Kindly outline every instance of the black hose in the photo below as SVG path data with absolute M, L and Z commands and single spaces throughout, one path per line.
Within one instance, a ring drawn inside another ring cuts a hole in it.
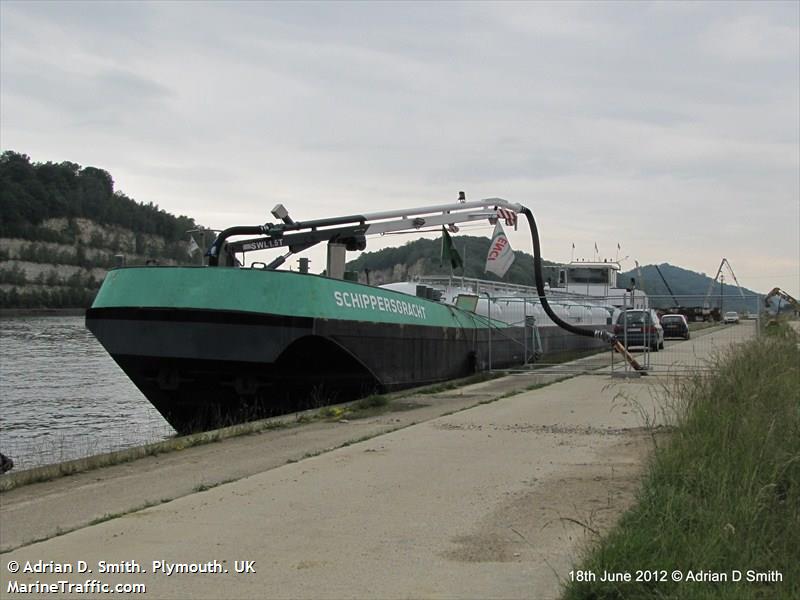
M 534 263 L 534 271 L 536 287 L 539 299 L 543 308 L 552 321 L 558 326 L 574 334 L 587 337 L 600 338 L 608 342 L 613 342 L 616 338 L 609 332 L 604 329 L 596 330 L 577 327 L 561 319 L 551 308 L 545 294 L 540 243 L 537 225 L 530 209 L 522 206 L 521 211 L 527 218 L 531 233 L 533 243 Z
M 229 237 L 236 235 L 257 235 L 265 232 L 265 226 L 260 225 L 256 226 L 237 226 L 226 229 L 220 233 L 206 253 L 206 255 L 209 259 L 209 266 L 218 266 L 219 257 L 224 241 Z

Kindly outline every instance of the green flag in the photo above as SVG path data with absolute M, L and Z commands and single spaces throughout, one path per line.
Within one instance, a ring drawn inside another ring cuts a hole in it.
M 459 267 L 463 267 L 463 263 L 462 259 L 454 246 L 449 234 L 443 225 L 442 230 L 442 240 L 440 266 L 446 261 L 450 263 L 451 267 L 454 269 Z

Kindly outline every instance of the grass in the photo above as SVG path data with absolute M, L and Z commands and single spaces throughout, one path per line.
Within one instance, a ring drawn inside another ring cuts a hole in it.
M 91 520 L 86 526 L 94 526 L 109 521 L 162 504 L 171 501 L 168 499 L 163 499 L 159 502 L 155 501 L 148 502 L 127 510 L 113 513 L 107 513 L 100 517 Z M 49 537 L 56 537 L 76 530 L 85 526 L 82 526 L 68 530 L 63 530 L 59 529 L 56 534 Z M 51 538 L 47 537 L 36 541 L 43 541 Z
M 673 395 L 677 426 L 667 443 L 655 448 L 634 507 L 624 514 L 616 528 L 586 551 L 580 569 L 595 573 L 598 579 L 604 571 L 633 573 L 640 569 L 665 570 L 667 582 L 567 582 L 564 593 L 565 600 L 590 600 L 670 598 L 705 599 L 800 599 L 800 405 L 800 353 L 797 334 L 782 326 L 719 357 L 713 374 L 699 375 L 681 385 Z M 727 573 L 727 583 L 671 582 L 671 571 Z M 782 583 L 732 582 L 732 570 L 782 573 Z
M 537 383 L 526 386 L 525 388 L 512 390 L 494 398 L 484 400 L 478 403 L 479 405 L 486 404 L 518 395 L 529 391 L 533 391 L 550 385 L 554 382 L 547 382 L 545 383 Z M 564 381 L 568 379 L 571 379 L 575 376 L 568 376 L 558 380 L 559 381 Z
M 402 410 L 403 406 L 395 404 L 389 396 L 373 394 L 350 403 L 339 405 L 324 406 L 315 413 L 307 417 L 309 421 L 313 420 L 344 421 L 352 419 L 358 419 L 374 416 L 395 410 Z
M 530 364 L 531 370 L 544 369 L 557 365 L 568 363 L 593 356 L 610 352 L 607 345 L 602 347 L 585 349 L 554 352 L 547 356 L 546 360 L 542 359 Z
M 400 400 L 414 396 L 427 396 L 462 388 L 466 386 L 484 382 L 503 377 L 508 374 L 503 371 L 484 371 L 463 378 L 447 381 L 441 383 L 387 395 L 373 394 L 342 407 L 337 406 L 325 407 L 317 413 L 318 417 L 331 420 L 368 418 L 389 412 L 397 412 L 411 410 L 425 406 L 417 402 L 404 402 Z
M 387 395 L 374 394 L 344 405 L 324 406 L 313 415 L 307 416 L 308 421 L 318 419 L 331 420 L 354 419 L 361 419 L 380 415 L 389 412 L 394 412 L 410 410 L 424 406 L 424 404 L 403 402 L 401 400 L 415 395 L 426 396 L 462 388 L 466 386 L 491 380 L 505 376 L 506 372 L 481 372 L 467 377 L 411 390 L 404 393 Z
M 721 322 L 709 321 L 689 321 L 689 328 L 690 332 L 699 331 L 710 328 L 715 327 L 721 326 L 723 324 Z
M 195 493 L 203 492 L 220 486 L 225 484 L 235 482 L 240 478 L 229 478 L 224 480 L 212 482 L 203 482 L 194 486 L 193 491 Z
M 364 410 L 388 406 L 389 400 L 386 396 L 380 395 L 371 395 L 355 402 L 351 407 L 357 410 Z
M 480 383 L 502 377 L 508 374 L 503 371 L 482 371 L 464 378 L 448 381 L 414 390 L 414 393 L 422 395 L 431 395 L 460 388 L 469 385 Z

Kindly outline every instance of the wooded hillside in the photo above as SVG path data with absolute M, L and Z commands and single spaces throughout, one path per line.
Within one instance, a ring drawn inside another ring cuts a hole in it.
M 449 275 L 451 271 L 449 263 L 441 260 L 441 238 L 433 240 L 425 239 L 416 240 L 396 248 L 388 248 L 374 252 L 366 252 L 347 264 L 347 269 L 358 272 L 362 280 L 365 268 L 371 271 L 371 282 L 379 284 L 402 280 L 415 275 Z M 464 268 L 454 270 L 453 275 L 497 281 L 501 279 L 495 275 L 484 271 L 490 244 L 490 238 L 467 236 L 452 236 L 453 244 L 464 262 Z M 533 256 L 521 251 L 515 251 L 515 259 L 502 281 L 531 286 L 535 285 L 533 270 Z M 545 272 L 545 278 L 557 278 L 557 271 L 553 268 L 547 268 Z M 556 264 L 544 261 L 548 267 Z
M 0 230 L 3 236 L 62 243 L 73 243 L 77 240 L 74 228 L 58 233 L 40 225 L 46 220 L 60 217 L 70 219 L 85 218 L 102 225 L 116 225 L 139 234 L 159 235 L 168 243 L 186 239 L 185 232 L 196 227 L 194 220 L 186 216 L 175 217 L 152 203 L 140 203 L 115 190 L 113 179 L 107 171 L 93 167 L 83 167 L 71 162 L 32 163 L 27 155 L 7 150 L 0 157 Z
M 88 307 L 107 270 L 116 264 L 118 255 L 123 255 L 127 264 L 143 264 L 150 259 L 164 263 L 201 263 L 200 252 L 191 257 L 187 252 L 187 231 L 196 228 L 194 220 L 185 216 L 175 217 L 152 203 L 137 202 L 116 189 L 111 175 L 104 170 L 68 162 L 33 163 L 26 155 L 7 150 L 0 157 L 0 307 L 52 308 L 71 307 Z

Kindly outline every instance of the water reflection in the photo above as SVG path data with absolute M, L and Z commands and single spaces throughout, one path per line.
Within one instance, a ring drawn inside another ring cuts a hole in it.
M 83 317 L 22 317 L 0 319 L 0 451 L 14 459 L 17 470 L 129 447 L 163 439 L 175 433 L 130 381 L 85 327 Z

